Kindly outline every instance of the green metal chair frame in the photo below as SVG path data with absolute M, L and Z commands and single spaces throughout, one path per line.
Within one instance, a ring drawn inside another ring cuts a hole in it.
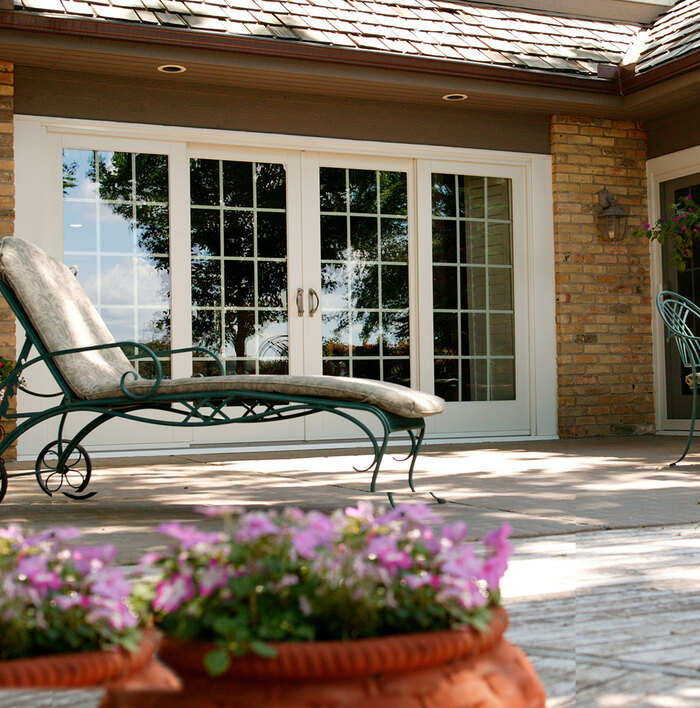
M 698 374 L 700 370 L 700 337 L 696 336 L 688 322 L 689 317 L 694 316 L 700 320 L 700 308 L 690 300 L 672 291 L 663 291 L 658 294 L 656 301 L 657 307 L 667 331 L 666 341 L 674 340 L 678 348 L 683 367 L 690 369 L 691 375 L 685 379 L 690 387 L 689 377 L 692 381 L 692 414 L 689 435 L 685 449 L 679 459 L 669 465 L 673 467 L 686 457 L 692 442 L 695 427 L 697 411 L 698 388 L 700 384 L 698 380 Z
M 137 342 L 123 342 L 49 352 L 11 287 L 0 279 L 0 292 L 12 309 L 24 331 L 26 337 L 13 372 L 0 382 L 5 394 L 0 405 L 0 419 L 17 420 L 17 427 L 0 438 L 0 456 L 23 434 L 38 424 L 53 418 L 59 418 L 57 439 L 45 447 L 37 457 L 34 471 L 22 471 L 8 474 L 4 461 L 0 459 L 0 503 L 6 494 L 9 478 L 35 474 L 39 487 L 49 496 L 59 491 L 71 499 L 88 499 L 94 492 L 83 493 L 90 480 L 92 466 L 88 452 L 80 445 L 88 434 L 108 421 L 116 418 L 176 427 L 204 427 L 240 423 L 251 423 L 288 420 L 322 412 L 334 413 L 358 426 L 371 442 L 374 457 L 369 467 L 354 470 L 372 472 L 370 491 L 375 492 L 379 470 L 391 434 L 406 431 L 412 444 L 408 454 L 402 461 L 410 460 L 408 487 L 415 493 L 413 474 L 417 456 L 425 435 L 425 418 L 408 418 L 391 413 L 375 405 L 347 400 L 239 390 L 191 393 L 175 395 L 158 393 L 163 376 L 160 357 L 182 352 L 200 352 L 210 355 L 224 375 L 226 368 L 216 353 L 202 347 L 157 351 Z M 76 397 L 55 362 L 58 356 L 112 347 L 129 347 L 139 351 L 129 359 L 151 359 L 156 373 L 151 389 L 142 395 L 136 395 L 127 388 L 125 378 L 137 378 L 135 371 L 122 375 L 121 388 L 125 397 L 92 399 Z M 24 371 L 40 362 L 46 365 L 60 390 L 50 394 L 32 391 L 19 383 Z M 59 404 L 33 412 L 9 413 L 10 399 L 18 389 L 41 398 L 60 397 Z M 73 412 L 87 412 L 98 414 L 70 439 L 64 439 L 66 418 Z M 355 416 L 357 412 L 366 412 L 376 416 L 384 431 L 379 440 L 368 426 Z M 147 410 L 164 411 L 177 415 L 173 420 L 153 418 L 146 414 Z M 387 492 L 390 503 L 394 506 L 393 493 Z M 438 503 L 446 501 L 429 492 Z

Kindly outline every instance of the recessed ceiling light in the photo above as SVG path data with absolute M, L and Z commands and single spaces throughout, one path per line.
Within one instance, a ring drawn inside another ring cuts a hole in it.
M 68 225 L 72 228 L 81 228 L 82 226 L 82 224 L 75 223 Z
M 468 95 L 460 93 L 450 93 L 452 94 L 447 94 L 442 97 L 444 101 L 462 101 L 467 99 Z
M 187 70 L 185 66 L 173 64 L 165 64 L 157 67 L 158 71 L 165 73 L 182 73 Z

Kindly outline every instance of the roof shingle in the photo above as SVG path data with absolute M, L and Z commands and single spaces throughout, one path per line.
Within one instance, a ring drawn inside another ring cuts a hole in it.
M 640 29 L 640 25 L 560 16 L 514 8 L 473 5 L 452 0 L 302 0 L 283 2 L 277 0 L 96 0 L 37 0 L 15 0 L 16 11 L 69 16 L 91 16 L 99 20 L 177 26 L 186 31 L 264 37 L 273 42 L 290 40 L 348 48 L 531 69 L 541 71 L 596 76 L 598 64 L 618 65 Z M 698 48 L 700 40 L 700 0 L 682 0 L 654 24 L 637 66 L 641 72 L 673 57 Z

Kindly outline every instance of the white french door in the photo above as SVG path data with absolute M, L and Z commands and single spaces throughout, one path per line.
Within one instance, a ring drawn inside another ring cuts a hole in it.
M 420 284 L 420 377 L 423 387 L 446 399 L 446 413 L 429 420 L 428 431 L 435 435 L 456 436 L 525 435 L 531 433 L 530 366 L 530 299 L 528 295 L 528 260 L 524 174 L 522 170 L 508 166 L 425 160 L 417 164 L 418 226 L 417 280 Z
M 18 166 L 18 223 L 37 235 L 34 242 L 78 268 L 78 277 L 118 340 L 138 340 L 158 350 L 201 345 L 221 353 L 228 373 L 328 374 L 390 381 L 440 395 L 447 400 L 446 413 L 428 420 L 428 433 L 437 438 L 545 434 L 551 412 L 535 406 L 533 383 L 539 370 L 542 390 L 550 390 L 544 356 L 535 364 L 536 302 L 548 317 L 551 308 L 545 288 L 535 288 L 538 248 L 546 268 L 551 254 L 534 240 L 533 163 L 545 185 L 549 167 L 527 159 L 451 159 L 443 149 L 441 159 L 431 159 L 425 146 L 360 151 L 354 141 L 337 151 L 303 148 L 302 139 L 245 141 L 249 146 L 197 141 L 198 130 L 181 140 L 106 136 L 103 130 L 42 130 L 41 122 L 29 119 L 17 127 L 19 154 L 39 152 L 46 167 L 45 202 L 37 202 L 29 172 Z M 144 426 L 116 420 L 93 433 L 87 443 L 96 451 L 228 446 L 248 443 L 317 441 L 360 437 L 357 428 L 328 413 L 286 422 L 191 429 Z M 218 373 L 205 356 L 162 357 L 166 376 Z M 45 426 L 23 443 L 20 455 L 43 446 L 56 432 Z M 62 239 L 56 239 L 54 224 L 63 221 Z M 551 322 L 538 329 L 551 337 Z M 142 373 L 149 376 L 148 363 L 139 363 Z M 537 431 L 537 418 L 548 421 Z

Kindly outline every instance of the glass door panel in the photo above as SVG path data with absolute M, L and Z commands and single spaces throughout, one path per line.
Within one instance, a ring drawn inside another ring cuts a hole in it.
M 321 167 L 319 171 L 321 305 L 323 374 L 358 377 L 410 385 L 410 369 L 407 178 L 407 172 Z
M 64 262 L 76 269 L 76 277 L 117 341 L 140 342 L 157 352 L 171 348 L 169 159 L 167 155 L 117 151 L 66 148 L 62 151 L 63 165 L 63 232 Z M 90 435 L 90 445 L 107 447 L 118 436 L 134 443 L 170 443 L 173 439 L 173 429 L 157 427 L 144 437 L 143 426 L 123 421 L 114 421 Z M 148 356 L 133 362 L 140 374 L 147 378 L 155 376 L 155 366 Z M 86 422 L 86 415 L 69 418 L 69 429 L 77 429 Z M 169 378 L 171 370 L 170 356 L 160 358 L 163 375 Z M 124 347 L 126 355 L 138 354 L 136 347 Z
M 203 159 L 190 159 L 191 228 L 192 328 L 193 344 L 210 348 L 223 356 L 228 374 L 288 373 L 287 255 L 286 171 L 283 164 Z M 192 368 L 195 374 L 216 375 L 219 370 L 211 360 L 195 355 Z
M 689 430 L 689 422 L 692 415 L 692 391 L 684 381 L 688 371 L 682 367 L 675 341 L 664 341 L 665 362 L 666 426 L 670 430 L 681 429 Z M 696 303 L 700 301 L 700 247 L 696 242 L 691 258 L 684 271 L 679 272 L 671 261 L 672 244 L 668 243 L 662 245 L 662 261 L 664 289 L 674 291 Z M 662 214 L 667 215 L 667 209 L 686 195 L 690 195 L 695 202 L 700 201 L 700 173 L 661 183 L 661 198 Z M 700 322 L 689 322 L 690 326 L 697 332 L 700 326 Z
M 432 195 L 434 346 L 435 393 L 449 401 L 490 401 L 515 399 L 515 367 L 511 197 L 510 179 L 446 174 L 432 174 Z
M 523 256 L 525 233 L 521 175 L 507 167 L 490 169 L 482 174 L 456 169 L 457 163 L 426 162 L 420 165 L 418 177 L 422 195 L 419 207 L 420 229 L 430 234 L 430 244 L 419 245 L 421 292 L 430 291 L 430 305 L 421 301 L 420 321 L 432 320 L 432 341 L 421 339 L 422 381 L 432 380 L 434 392 L 447 401 L 445 413 L 429 423 L 429 430 L 438 434 L 477 436 L 493 434 L 529 434 L 530 428 L 527 281 L 527 269 L 517 264 L 528 262 Z

